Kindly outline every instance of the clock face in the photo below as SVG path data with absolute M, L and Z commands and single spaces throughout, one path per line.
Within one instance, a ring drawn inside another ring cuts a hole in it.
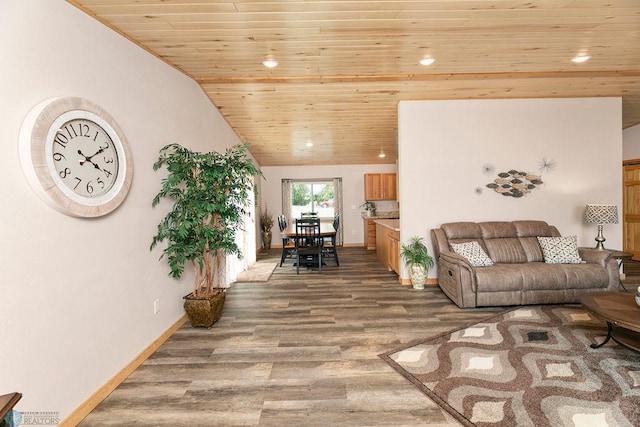
M 68 215 L 83 217 L 95 217 L 107 214 L 119 206 L 127 195 L 132 179 L 132 164 L 128 144 L 121 129 L 107 112 L 92 102 L 82 98 L 71 97 L 45 100 L 36 106 L 26 117 L 20 132 L 20 157 L 26 177 L 34 190 L 47 204 Z
M 72 197 L 77 196 L 92 199 L 98 199 L 106 195 L 116 184 L 119 172 L 119 159 L 122 155 L 116 146 L 110 134 L 103 126 L 96 117 L 67 119 L 67 113 L 55 121 L 51 129 L 53 134 L 48 140 L 47 159 L 55 180 L 62 186 L 63 191 Z

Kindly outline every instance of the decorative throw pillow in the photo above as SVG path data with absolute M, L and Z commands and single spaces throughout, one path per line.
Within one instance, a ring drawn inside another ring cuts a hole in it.
M 472 241 L 463 243 L 455 244 L 451 244 L 453 251 L 458 254 L 466 258 L 473 266 L 477 267 L 488 266 L 492 266 L 493 262 L 482 248 L 477 241 Z
M 541 237 L 537 237 L 540 244 L 543 254 L 545 262 L 552 264 L 570 264 L 585 263 L 585 261 L 581 259 L 577 249 L 577 236 L 549 237 Z

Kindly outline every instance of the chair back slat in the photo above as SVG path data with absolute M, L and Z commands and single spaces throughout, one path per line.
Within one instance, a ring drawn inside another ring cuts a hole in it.
M 304 218 L 302 219 L 296 219 L 296 244 L 300 246 L 315 246 L 319 244 L 320 226 L 320 222 L 319 218 Z
M 312 263 L 318 266 L 318 270 L 321 271 L 322 265 L 322 260 L 323 240 L 320 236 L 320 218 L 302 218 L 296 220 L 295 248 L 296 252 L 296 271 L 299 275 L 300 264 L 305 260 L 308 265 L 310 256 L 312 259 Z
M 340 218 L 340 214 L 335 214 L 333 221 L 333 227 L 336 232 L 332 234 L 328 237 L 325 237 L 323 248 L 326 256 L 335 258 L 336 265 L 340 266 L 337 251 L 337 233 L 339 230 Z
M 295 246 L 294 241 L 287 236 L 282 234 L 282 251 L 280 263 L 281 268 L 287 257 L 288 258 L 291 258 L 295 251 Z M 286 217 L 283 215 L 279 215 L 277 219 L 278 219 L 278 225 L 281 233 L 287 229 L 288 225 Z
M 306 246 L 312 245 L 316 245 L 318 238 L 320 235 L 320 218 L 302 218 L 300 219 L 296 219 L 296 237 L 304 239 Z
M 288 224 L 284 215 L 280 215 L 277 219 L 278 219 L 278 223 L 280 232 L 284 231 L 287 227 Z

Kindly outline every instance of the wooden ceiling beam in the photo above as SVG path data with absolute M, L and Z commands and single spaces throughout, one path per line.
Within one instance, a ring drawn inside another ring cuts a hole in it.
M 195 79 L 199 84 L 218 83 L 278 83 L 353 83 L 376 82 L 403 81 L 482 80 L 492 80 L 558 78 L 586 79 L 597 78 L 640 77 L 640 70 L 607 70 L 605 71 L 561 71 L 539 72 L 516 72 L 482 73 L 414 74 L 390 75 L 364 75 L 342 76 L 276 76 L 254 77 L 200 77 Z

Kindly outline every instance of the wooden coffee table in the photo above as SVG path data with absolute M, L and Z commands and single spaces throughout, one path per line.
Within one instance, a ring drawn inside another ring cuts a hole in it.
M 591 348 L 598 348 L 604 345 L 611 339 L 620 344 L 633 350 L 640 352 L 640 308 L 635 302 L 635 294 L 623 292 L 595 292 L 582 295 L 579 299 L 585 309 L 607 322 L 607 337 L 601 344 L 591 344 Z

